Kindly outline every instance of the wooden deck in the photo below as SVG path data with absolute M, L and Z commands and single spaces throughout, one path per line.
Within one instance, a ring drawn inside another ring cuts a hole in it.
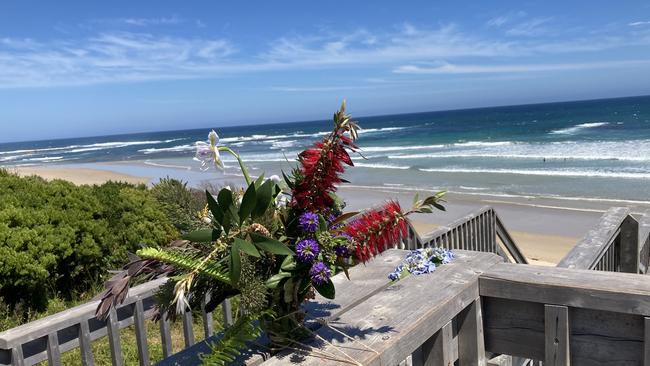
M 608 210 L 601 220 L 556 267 L 529 266 L 494 210 L 486 207 L 422 237 L 412 231 L 391 250 L 365 266 L 352 268 L 352 281 L 336 275 L 337 298 L 334 302 L 320 298 L 306 306 L 309 317 L 328 323 L 318 329 L 312 351 L 287 353 L 265 360 L 263 348 L 248 355 L 245 363 L 270 365 L 296 363 L 306 364 L 419 365 L 517 365 L 542 362 L 546 365 L 650 365 L 650 282 L 646 276 L 650 249 L 650 214 L 634 218 L 624 207 Z M 94 365 L 89 345 L 94 339 L 109 336 L 114 365 L 123 365 L 119 337 L 120 328 L 135 325 L 141 366 L 150 364 L 147 342 L 143 329 L 153 305 L 151 295 L 164 279 L 132 288 L 126 301 L 105 323 L 94 318 L 94 302 L 0 333 L 0 365 L 30 365 L 47 359 L 50 365 L 60 365 L 60 353 L 81 347 L 80 365 Z M 458 259 L 429 275 L 408 277 L 396 283 L 389 282 L 386 276 L 405 254 L 401 249 L 410 249 L 423 246 L 438 246 L 454 249 Z M 174 356 L 166 345 L 164 364 L 196 364 L 198 353 L 207 349 L 205 343 L 194 344 L 191 315 L 189 311 L 183 318 L 186 350 Z M 207 337 L 214 337 L 210 314 L 202 314 Z M 169 346 L 169 324 L 160 322 L 162 343 Z M 232 320 L 228 304 L 223 305 L 225 320 Z

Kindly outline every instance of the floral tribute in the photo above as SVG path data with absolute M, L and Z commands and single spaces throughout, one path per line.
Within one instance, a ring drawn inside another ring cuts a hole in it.
M 221 364 L 233 361 L 248 342 L 256 339 L 264 331 L 271 343 L 269 347 L 274 351 L 294 345 L 299 339 L 310 335 L 303 325 L 304 317 L 300 304 L 319 295 L 331 299 L 335 298 L 335 289 L 331 277 L 338 272 L 347 274 L 350 267 L 369 260 L 391 246 L 407 233 L 409 215 L 416 213 L 430 213 L 435 209 L 445 209 L 441 204 L 444 191 L 421 200 L 416 197 L 411 208 L 405 212 L 397 201 L 390 201 L 364 212 L 343 212 L 345 204 L 336 194 L 338 185 L 345 182 L 341 175 L 354 164 L 349 153 L 357 152 L 358 124 L 347 114 L 344 103 L 333 117 L 334 129 L 320 141 L 298 155 L 297 166 L 282 178 L 265 179 L 263 175 L 253 179 L 239 155 L 226 146 L 220 146 L 218 134 L 210 131 L 207 142 L 198 142 L 196 158 L 205 169 L 211 166 L 223 168 L 221 154 L 226 153 L 236 157 L 246 184 L 241 190 L 222 189 L 218 192 L 206 192 L 207 206 L 200 218 L 206 228 L 185 234 L 184 239 L 164 248 L 148 247 L 139 250 L 124 270 L 109 280 L 97 311 L 98 316 L 106 317 L 112 307 L 125 299 L 130 283 L 164 277 L 169 278 L 156 295 L 158 315 L 173 319 L 179 314 L 203 307 L 209 313 L 227 298 L 238 297 L 238 320 L 225 330 L 220 340 L 212 345 L 212 353 L 204 358 L 205 364 Z M 423 266 L 439 263 L 427 254 L 429 260 Z
M 407 254 L 402 264 L 398 265 L 388 276 L 389 280 L 396 281 L 404 277 L 409 274 L 420 275 L 434 272 L 437 266 L 449 263 L 454 259 L 454 255 L 452 251 L 442 248 L 423 248 L 414 250 Z

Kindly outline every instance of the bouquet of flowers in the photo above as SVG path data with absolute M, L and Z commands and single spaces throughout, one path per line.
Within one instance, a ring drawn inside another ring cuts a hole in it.
M 283 179 L 265 179 L 263 175 L 253 180 L 239 155 L 226 146 L 220 146 L 218 135 L 212 130 L 207 143 L 197 143 L 197 158 L 205 168 L 211 165 L 222 168 L 221 153 L 231 154 L 237 159 L 246 183 L 242 190 L 221 189 L 216 195 L 206 191 L 208 204 L 202 218 L 211 227 L 186 234 L 183 241 L 165 248 L 148 247 L 139 250 L 122 272 L 110 279 L 97 311 L 99 316 L 106 316 L 111 307 L 123 301 L 130 283 L 136 279 L 170 278 L 156 295 L 159 316 L 173 317 L 201 306 L 207 294 L 210 300 L 204 305 L 206 311 L 211 311 L 225 299 L 237 296 L 239 300 L 239 316 L 235 324 L 226 329 L 222 338 L 212 346 L 213 352 L 205 357 L 207 362 L 219 364 L 232 361 L 247 342 L 256 338 L 265 331 L 271 343 L 269 348 L 276 350 L 289 346 L 298 338 L 304 337 L 302 303 L 314 297 L 316 292 L 326 298 L 334 299 L 335 289 L 330 277 L 341 271 L 347 275 L 350 266 L 365 262 L 393 245 L 407 232 L 409 215 L 416 213 L 429 213 L 436 209 L 445 209 L 441 204 L 444 191 L 421 200 L 416 198 L 409 211 L 404 211 L 397 201 L 390 201 L 364 212 L 343 212 L 344 204 L 335 193 L 346 167 L 354 165 L 349 153 L 357 151 L 358 124 L 346 113 L 344 102 L 333 118 L 334 128 L 327 136 L 299 154 L 297 167 L 288 175 L 283 173 Z

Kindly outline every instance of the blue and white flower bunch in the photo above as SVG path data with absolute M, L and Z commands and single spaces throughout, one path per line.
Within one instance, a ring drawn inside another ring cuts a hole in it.
M 454 258 L 454 255 L 452 251 L 443 248 L 439 248 L 424 248 L 414 250 L 407 254 L 403 262 L 394 269 L 395 270 L 388 275 L 389 280 L 395 281 L 407 275 L 406 272 L 416 275 L 431 273 L 435 270 L 437 266 L 451 262 Z

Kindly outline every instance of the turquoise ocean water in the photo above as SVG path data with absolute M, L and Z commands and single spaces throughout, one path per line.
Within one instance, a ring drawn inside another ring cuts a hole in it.
M 465 193 L 524 196 L 650 201 L 650 97 L 627 98 L 447 111 L 357 118 L 363 128 L 359 142 L 363 155 L 354 157 L 356 166 L 346 174 L 352 185 L 390 187 L 394 189 L 443 189 Z M 103 164 L 114 161 L 144 162 L 150 166 L 173 166 L 198 172 L 198 164 L 192 160 L 195 140 L 206 140 L 210 125 L 204 129 L 172 131 L 4 144 L 0 144 L 0 165 L 18 165 Z M 216 128 L 223 143 L 240 152 L 255 171 L 264 170 L 271 174 L 290 169 L 296 153 L 327 133 L 331 126 L 330 120 L 266 125 Z M 226 174 L 236 174 L 236 165 L 229 159 Z

